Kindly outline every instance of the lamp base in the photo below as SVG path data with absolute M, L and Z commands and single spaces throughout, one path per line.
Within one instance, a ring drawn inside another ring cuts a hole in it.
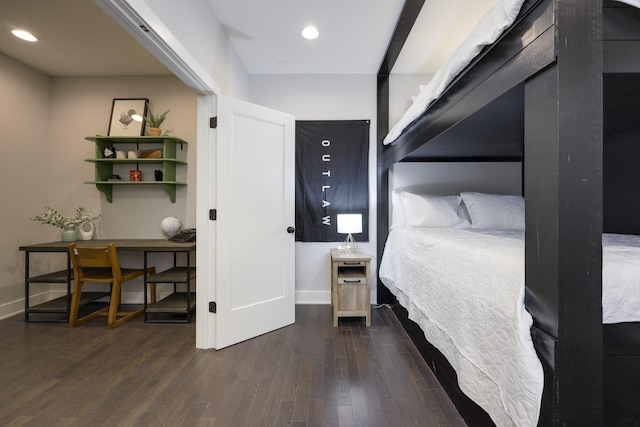
M 354 239 L 351 233 L 350 232 L 344 242 L 343 246 L 338 247 L 338 249 L 344 252 L 348 253 L 352 253 L 357 252 L 359 248 Z

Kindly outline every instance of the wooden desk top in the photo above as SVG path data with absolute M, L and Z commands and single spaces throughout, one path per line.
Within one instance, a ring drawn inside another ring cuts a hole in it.
M 163 239 L 105 239 L 103 240 L 80 240 L 76 242 L 79 247 L 93 247 L 106 246 L 110 243 L 114 243 L 116 248 L 124 251 L 173 252 L 188 252 L 195 251 L 196 247 L 196 242 L 176 242 Z M 59 242 L 40 243 L 38 244 L 20 246 L 18 250 L 28 252 L 64 252 L 68 251 L 68 246 L 70 242 Z

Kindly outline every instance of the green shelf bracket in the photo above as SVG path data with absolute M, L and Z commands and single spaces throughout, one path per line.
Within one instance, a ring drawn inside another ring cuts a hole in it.
M 163 187 L 168 194 L 172 203 L 175 203 L 176 199 L 176 185 L 170 184 L 162 184 Z
M 97 189 L 106 195 L 106 200 L 110 203 L 112 203 L 113 195 L 113 186 L 108 184 L 96 184 Z

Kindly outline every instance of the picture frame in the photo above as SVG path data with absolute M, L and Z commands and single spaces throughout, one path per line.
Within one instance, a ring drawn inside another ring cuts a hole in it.
M 146 117 L 149 100 L 146 98 L 117 98 L 113 100 L 108 132 L 108 136 L 143 136 L 145 133 Z

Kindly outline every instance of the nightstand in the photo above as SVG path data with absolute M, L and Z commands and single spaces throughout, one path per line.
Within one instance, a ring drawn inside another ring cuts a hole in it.
M 371 326 L 370 281 L 370 256 L 358 250 L 350 253 L 333 247 L 331 251 L 332 284 L 333 326 L 338 326 L 338 317 L 365 317 L 366 327 Z

